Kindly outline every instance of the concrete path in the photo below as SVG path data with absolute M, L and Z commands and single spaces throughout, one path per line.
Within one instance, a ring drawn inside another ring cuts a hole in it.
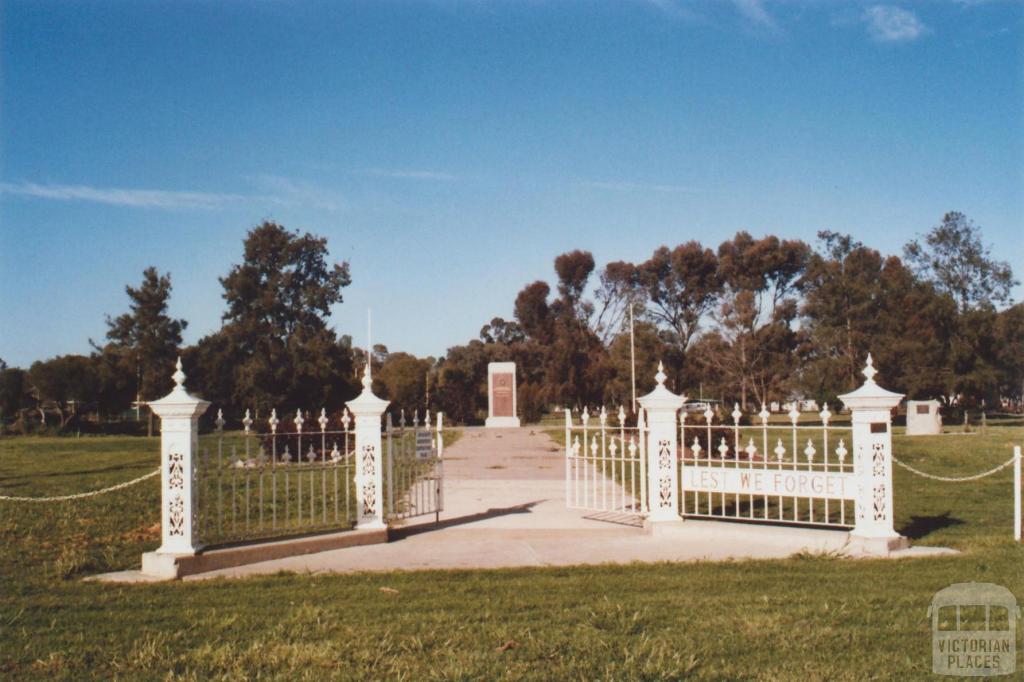
M 801 551 L 842 553 L 848 537 L 843 532 L 709 521 L 687 520 L 664 534 L 647 536 L 631 517 L 600 518 L 565 507 L 563 450 L 538 429 L 526 427 L 518 429 L 466 429 L 461 439 L 445 451 L 445 510 L 436 526 L 432 517 L 394 529 L 390 543 L 327 551 L 205 573 L 185 579 L 264 574 L 285 570 L 300 572 L 338 572 L 431 569 L 462 569 L 667 561 L 682 561 L 785 557 Z M 914 548 L 891 556 L 914 556 L 931 553 L 927 548 Z

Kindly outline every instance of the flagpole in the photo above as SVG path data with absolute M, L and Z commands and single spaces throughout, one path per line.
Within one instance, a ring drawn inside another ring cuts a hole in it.
M 632 399 L 633 407 L 633 412 L 636 413 L 637 406 L 636 387 L 635 352 L 634 329 L 633 304 L 630 302 L 629 314 L 630 312 L 630 344 L 631 366 Z

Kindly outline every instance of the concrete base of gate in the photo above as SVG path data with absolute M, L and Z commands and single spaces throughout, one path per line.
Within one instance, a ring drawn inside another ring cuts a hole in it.
M 910 544 L 908 539 L 902 536 L 896 536 L 889 538 L 874 538 L 860 537 L 851 533 L 849 537 L 849 545 L 850 551 L 859 555 L 872 556 L 888 556 L 895 552 L 910 549 Z
M 645 535 L 656 537 L 661 537 L 670 536 L 686 531 L 683 527 L 683 519 L 677 518 L 670 520 L 665 520 L 655 521 L 648 519 L 643 522 L 643 530 Z
M 653 537 L 639 527 L 610 524 L 590 527 L 585 520 L 574 528 L 528 527 L 531 509 L 514 510 L 493 510 L 497 515 L 491 519 L 480 513 L 464 525 L 453 519 L 436 526 L 429 524 L 393 529 L 390 543 L 265 562 L 190 576 L 186 579 L 264 575 L 284 571 L 315 574 L 428 569 L 488 569 L 527 567 L 765 559 L 782 559 L 798 554 L 815 554 L 862 558 L 881 556 L 862 553 L 851 546 L 849 534 L 842 531 L 784 527 L 701 520 L 691 520 L 659 527 Z M 936 556 L 955 553 L 941 548 L 917 547 L 884 554 L 889 559 Z
M 295 556 L 312 554 L 326 551 L 387 542 L 389 531 L 385 528 L 375 529 L 362 529 L 292 538 L 266 542 L 250 543 L 201 551 L 194 555 L 181 555 L 147 552 L 142 555 L 142 566 L 140 571 L 122 571 L 94 576 L 88 579 L 103 582 L 144 582 L 179 579 L 187 576 L 263 562 L 269 562 Z

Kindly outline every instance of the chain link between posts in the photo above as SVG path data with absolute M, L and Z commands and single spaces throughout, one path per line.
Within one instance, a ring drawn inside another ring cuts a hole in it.
M 1017 456 L 1015 453 L 1010 459 L 994 468 L 978 474 L 964 477 L 948 477 L 940 476 L 923 472 L 901 461 L 894 456 L 891 458 L 894 462 L 903 468 L 919 476 L 930 479 L 945 482 L 964 482 L 977 480 L 995 474 L 1013 464 Z
M 88 492 L 68 495 L 35 498 L 33 497 L 23 497 L 0 495 L 0 501 L 25 502 L 35 503 L 50 502 L 56 502 L 80 499 L 96 496 L 126 488 L 153 477 L 159 474 L 162 469 L 158 468 L 153 471 L 135 479 L 102 489 Z

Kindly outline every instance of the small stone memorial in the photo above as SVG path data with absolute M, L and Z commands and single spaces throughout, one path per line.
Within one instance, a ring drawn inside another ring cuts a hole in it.
M 514 362 L 493 362 L 488 364 L 488 416 L 485 422 L 487 428 L 499 428 L 520 427 L 520 421 L 516 415 L 517 411 L 516 388 L 516 367 Z
M 941 404 L 936 400 L 929 400 L 925 401 L 907 401 L 906 424 L 906 435 L 942 435 L 942 418 L 939 409 Z

